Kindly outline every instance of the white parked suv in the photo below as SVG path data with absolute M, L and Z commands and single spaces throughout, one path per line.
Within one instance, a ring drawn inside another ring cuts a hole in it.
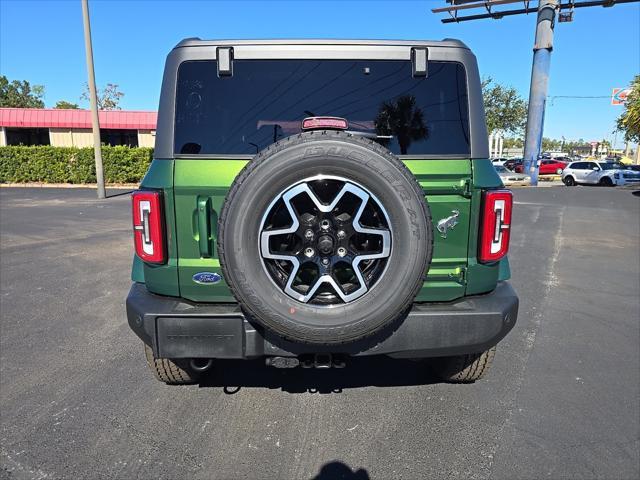
M 619 164 L 608 162 L 582 161 L 570 163 L 565 169 L 562 174 L 562 180 L 565 185 L 572 186 L 579 184 L 596 184 L 606 186 L 623 185 L 626 183 L 631 183 L 640 182 L 640 172 L 625 169 Z

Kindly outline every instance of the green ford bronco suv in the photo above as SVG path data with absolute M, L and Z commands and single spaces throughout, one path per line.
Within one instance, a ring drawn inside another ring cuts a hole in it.
M 515 324 L 519 300 L 507 280 L 510 276 L 507 254 L 513 201 L 488 159 L 488 143 L 477 63 L 473 53 L 461 42 L 321 40 L 213 41 L 187 39 L 178 44 L 167 57 L 160 100 L 154 160 L 133 199 L 134 256 L 131 288 L 126 304 L 129 325 L 144 343 L 149 367 L 159 380 L 171 383 L 192 383 L 218 359 L 250 359 L 263 357 L 271 367 L 344 367 L 352 356 L 383 355 L 399 358 L 431 358 L 431 367 L 444 381 L 469 382 L 481 378 L 490 366 L 497 344 Z

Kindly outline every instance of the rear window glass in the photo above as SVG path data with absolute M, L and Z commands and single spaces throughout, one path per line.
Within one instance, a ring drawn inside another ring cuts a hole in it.
M 218 77 L 216 61 L 189 61 L 181 64 L 178 73 L 175 119 L 175 154 L 239 154 L 252 155 L 278 140 L 301 131 L 302 119 L 312 116 L 334 116 L 347 118 L 350 131 L 358 131 L 386 146 L 395 154 L 469 157 L 469 129 L 466 78 L 462 64 L 447 62 L 429 62 L 429 77 L 412 77 L 412 62 L 377 60 L 234 60 L 232 76 Z

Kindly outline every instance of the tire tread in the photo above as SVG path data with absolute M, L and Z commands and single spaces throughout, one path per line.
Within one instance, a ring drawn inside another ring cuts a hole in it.
M 455 356 L 438 358 L 433 360 L 432 367 L 436 374 L 443 380 L 453 383 L 471 383 L 481 379 L 487 374 L 494 360 L 496 351 L 495 346 L 481 353 L 472 353 Z
M 182 384 L 191 384 L 197 382 L 199 375 L 196 373 L 181 367 L 171 359 L 159 359 L 154 357 L 151 347 L 145 344 L 145 356 L 149 367 L 156 379 L 162 382 L 175 385 Z

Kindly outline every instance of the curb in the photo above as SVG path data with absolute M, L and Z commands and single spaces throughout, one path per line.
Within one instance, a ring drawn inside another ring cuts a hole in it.
M 538 181 L 541 182 L 546 182 L 561 181 L 561 175 L 546 175 L 542 176 L 538 175 Z
M 542 181 L 544 182 L 538 182 L 538 185 L 535 187 L 530 186 L 532 185 L 507 185 L 504 187 L 508 188 L 545 188 L 562 187 L 566 186 L 561 182 Z

